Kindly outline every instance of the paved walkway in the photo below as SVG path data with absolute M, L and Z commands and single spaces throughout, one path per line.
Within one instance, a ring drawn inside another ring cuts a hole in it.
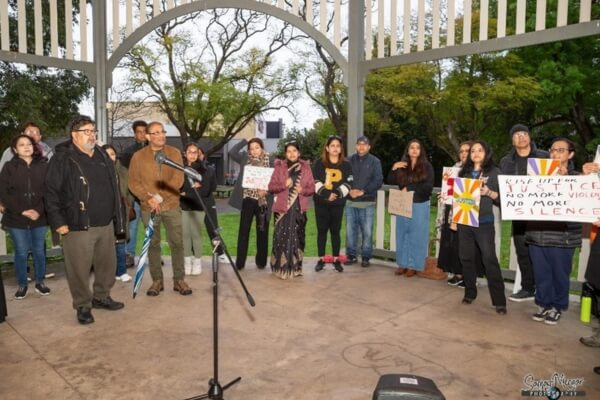
M 549 379 L 554 372 L 565 374 L 569 378 L 583 378 L 587 399 L 600 399 L 600 377 L 592 373 L 592 367 L 600 364 L 600 349 L 588 349 L 578 343 L 578 338 L 592 331 L 578 322 L 578 307 L 575 303 L 556 327 L 533 322 L 530 317 L 535 308 L 532 303 L 510 303 L 507 316 L 499 316 L 492 310 L 486 287 L 481 289 L 478 300 L 471 306 L 461 305 L 462 291 L 439 281 L 394 276 L 390 267 L 375 265 L 368 269 L 349 266 L 343 274 L 337 273 L 329 266 L 319 274 L 312 271 L 314 260 L 307 260 L 304 277 L 285 282 L 251 266 L 241 272 L 257 303 L 250 308 L 229 265 L 220 270 L 220 378 L 222 385 L 240 375 L 243 380 L 225 393 L 226 400 L 370 400 L 379 376 L 385 373 L 412 373 L 433 379 L 448 399 L 522 399 L 523 378 L 531 373 L 536 379 Z M 207 258 L 203 275 L 187 278 L 195 293 L 187 298 L 172 291 L 170 285 L 155 299 L 142 294 L 132 301 L 130 284 L 116 282 L 112 297 L 126 302 L 125 309 L 115 312 L 94 309 L 95 323 L 82 327 L 76 321 L 64 275 L 59 264 L 51 266 L 57 277 L 46 282 L 53 292 L 44 298 L 31 291 L 24 300 L 8 300 L 9 318 L 0 325 L 0 399 L 181 399 L 207 392 L 207 381 L 213 374 L 211 276 Z M 9 296 L 17 289 L 13 277 L 5 280 Z M 147 274 L 141 288 L 147 289 L 151 282 Z M 172 275 L 168 259 L 164 275 Z

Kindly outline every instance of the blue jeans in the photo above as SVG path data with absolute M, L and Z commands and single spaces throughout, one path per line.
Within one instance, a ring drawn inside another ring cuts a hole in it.
M 36 283 L 43 283 L 46 270 L 45 247 L 45 238 L 47 230 L 47 226 L 28 229 L 8 228 L 9 234 L 13 242 L 14 248 L 14 260 L 17 279 L 19 286 L 23 287 L 27 286 L 27 267 L 29 252 L 31 251 L 33 257 Z
M 129 241 L 126 247 L 126 253 L 135 256 L 136 254 L 137 234 L 138 226 L 141 216 L 141 209 L 140 204 L 136 199 L 133 203 L 133 208 L 136 214 L 136 218 L 129 222 Z
M 373 225 L 375 210 L 375 205 L 372 205 L 365 208 L 361 208 L 346 206 L 346 255 L 354 257 L 358 256 L 357 248 L 358 234 L 360 230 L 362 238 L 362 243 L 361 258 L 364 260 L 369 260 L 372 255 L 372 249 Z
M 116 276 L 120 276 L 126 273 L 127 269 L 126 268 L 126 246 L 128 246 L 124 243 L 123 243 L 116 244 Z
M 533 267 L 534 277 L 536 286 L 535 297 L 536 304 L 545 308 L 553 307 L 559 311 L 563 311 L 567 310 L 569 303 L 569 292 L 570 276 L 575 248 L 546 247 L 530 244 L 529 251 Z

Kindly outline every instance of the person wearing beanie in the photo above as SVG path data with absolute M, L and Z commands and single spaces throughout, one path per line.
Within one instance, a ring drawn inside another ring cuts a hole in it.
M 535 145 L 531 140 L 529 128 L 525 125 L 521 124 L 516 124 L 509 131 L 513 146 L 512 150 L 504 157 L 500 160 L 500 169 L 502 174 L 507 175 L 527 175 L 527 158 L 549 158 L 549 153 L 543 150 L 537 149 Z M 517 302 L 534 300 L 535 296 L 535 285 L 533 271 L 528 248 L 525 241 L 526 225 L 526 221 L 512 221 L 512 235 L 517 255 L 518 264 L 522 279 L 521 287 L 520 291 L 511 295 L 509 299 Z

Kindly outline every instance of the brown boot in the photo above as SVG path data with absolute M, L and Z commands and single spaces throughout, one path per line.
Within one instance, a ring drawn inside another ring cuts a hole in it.
M 192 290 L 188 285 L 183 279 L 179 280 L 174 280 L 173 289 L 173 290 L 178 292 L 182 295 L 190 295 L 192 292 Z
M 162 280 L 155 280 L 147 291 L 147 295 L 150 296 L 158 296 L 160 292 L 164 290 L 164 285 Z
M 408 270 L 405 268 L 400 267 L 396 268 L 396 269 L 394 273 L 396 275 L 402 275 Z
M 405 271 L 405 276 L 408 278 L 413 276 L 416 275 L 417 271 L 412 269 L 407 269 L 406 273 Z

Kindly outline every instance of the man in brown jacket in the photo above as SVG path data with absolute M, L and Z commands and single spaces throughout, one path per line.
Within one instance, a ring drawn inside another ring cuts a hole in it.
M 183 295 L 188 295 L 193 292 L 184 280 L 184 265 L 182 231 L 182 217 L 179 198 L 185 175 L 180 171 L 163 164 L 159 165 L 155 160 L 155 155 L 161 151 L 169 159 L 182 165 L 182 157 L 179 150 L 166 144 L 166 132 L 162 123 L 158 122 L 152 122 L 148 125 L 146 135 L 149 145 L 134 153 L 129 168 L 129 189 L 140 201 L 142 212 L 142 221 L 146 226 L 149 221 L 151 212 L 156 212 L 154 228 L 154 232 L 149 249 L 149 265 L 153 283 L 147 292 L 147 296 L 157 296 L 164 288 L 163 276 L 161 267 L 160 228 L 163 221 L 171 252 L 174 284 L 173 289 Z

